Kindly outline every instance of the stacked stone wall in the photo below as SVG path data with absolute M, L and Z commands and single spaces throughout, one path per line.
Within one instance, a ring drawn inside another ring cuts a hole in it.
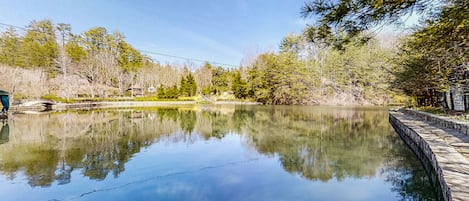
M 437 190 L 443 197 L 445 201 L 452 201 L 451 191 L 446 182 L 443 175 L 442 170 L 438 163 L 436 156 L 427 142 L 413 129 L 409 127 L 400 121 L 393 112 L 390 112 L 389 121 L 396 131 L 404 141 L 414 152 L 417 156 L 422 162 L 425 168 L 429 174 L 431 180 L 434 186 Z
M 400 111 L 407 115 L 414 116 L 424 120 L 427 121 L 431 122 L 441 127 L 452 129 L 462 134 L 469 135 L 469 126 L 467 123 L 453 119 L 436 115 L 421 111 L 411 110 L 402 109 Z

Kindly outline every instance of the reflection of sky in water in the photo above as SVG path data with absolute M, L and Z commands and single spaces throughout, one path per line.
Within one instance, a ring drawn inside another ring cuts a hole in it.
M 352 200 L 383 200 L 396 196 L 390 191 L 382 190 L 389 188 L 389 184 L 387 184 L 378 177 L 359 179 L 352 179 L 348 178 L 340 182 L 335 179 L 324 182 L 311 182 L 297 175 L 293 175 L 284 171 L 276 157 L 268 157 L 242 150 L 239 135 L 229 135 L 221 140 L 199 141 L 189 145 L 182 143 L 177 143 L 172 145 L 156 144 L 136 155 L 126 166 L 126 170 L 119 177 L 89 184 L 88 179 L 73 174 L 74 181 L 66 186 L 56 186 L 55 190 L 47 191 L 43 188 L 29 188 L 25 182 L 23 186 L 33 193 L 43 194 L 37 198 L 65 200 L 151 200 L 157 198 L 161 200 L 250 200 Z M 53 195 L 62 194 L 65 189 L 70 193 L 71 197 L 58 197 Z
M 377 125 L 387 120 L 364 119 L 378 126 L 373 127 L 356 124 L 357 116 L 353 120 L 343 125 L 333 118 L 331 128 L 341 131 L 356 127 L 361 127 L 378 132 L 383 136 L 375 139 L 371 134 L 356 133 L 344 134 L 348 138 L 343 139 L 338 135 L 326 140 L 328 134 L 324 133 L 320 141 L 311 140 L 318 138 L 317 134 L 300 138 L 309 142 L 298 141 L 289 139 L 294 133 L 281 133 L 289 131 L 287 127 L 301 128 L 297 133 L 304 132 L 303 127 L 315 128 L 310 122 L 294 121 L 286 118 L 269 120 L 268 113 L 255 113 L 256 118 L 266 120 L 263 125 L 247 126 L 242 130 L 243 134 L 235 132 L 231 129 L 220 138 L 212 137 L 207 138 L 199 132 L 196 125 L 188 140 L 177 140 L 173 135 L 164 135 L 133 154 L 124 166 L 124 170 L 117 175 L 109 174 L 103 179 L 91 179 L 84 175 L 84 168 L 76 168 L 71 171 L 71 182 L 60 184 L 56 180 L 50 186 L 32 187 L 22 169 L 16 172 L 14 179 L 0 176 L 0 200 L 157 200 L 234 200 L 258 201 L 295 200 L 398 200 L 403 199 L 395 188 L 404 188 L 388 181 L 389 175 L 397 176 L 395 182 L 416 182 L 404 180 L 413 177 L 409 173 L 422 171 L 422 167 L 406 166 L 399 163 L 408 164 L 416 159 L 401 143 L 393 144 L 400 140 L 392 133 L 387 124 Z M 233 118 L 224 119 L 216 124 L 214 119 L 226 117 L 222 115 L 217 117 L 210 116 L 213 125 L 234 125 Z M 385 154 L 378 152 L 383 147 L 395 150 Z M 365 145 L 357 150 L 344 147 L 350 145 Z M 372 156 L 355 155 L 362 152 L 367 154 L 375 152 L 377 159 Z M 279 122 L 286 122 L 289 126 L 283 125 L 281 129 L 274 126 Z M 150 123 L 156 125 L 158 117 L 153 114 Z M 325 161 L 330 163 L 317 166 L 310 163 Z M 199 113 L 197 122 L 208 120 Z M 397 162 L 392 160 L 391 155 L 400 157 Z M 246 118 L 248 123 L 254 119 L 246 116 L 240 119 Z M 378 140 L 380 144 L 366 144 Z M 425 179 L 416 178 L 422 182 L 429 182 Z M 275 118 L 285 118 L 276 113 Z M 264 131 L 270 131 L 258 134 L 248 134 Z M 333 176 L 320 177 L 326 173 Z M 338 144 L 327 144 L 337 140 Z M 342 169 L 340 168 L 355 168 L 356 170 Z M 279 138 L 286 143 L 279 143 Z M 298 147 L 294 143 L 302 143 Z M 361 163 L 361 159 L 369 164 Z M 391 135 L 383 134 L 389 131 Z

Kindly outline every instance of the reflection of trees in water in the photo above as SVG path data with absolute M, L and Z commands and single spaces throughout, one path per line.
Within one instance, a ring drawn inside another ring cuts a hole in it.
M 383 170 L 383 172 L 386 172 L 386 181 L 392 184 L 393 188 L 392 190 L 399 193 L 401 200 L 443 200 L 442 195 L 432 191 L 428 191 L 428 189 L 432 189 L 432 183 L 429 178 L 427 172 L 422 168 L 414 168 L 420 166 L 421 166 L 421 162 L 415 157 L 413 153 L 406 148 L 403 144 L 404 142 L 399 138 L 394 138 L 392 139 L 397 144 L 401 144 L 404 146 L 397 146 L 391 150 L 391 154 L 395 156 L 395 160 L 390 160 L 386 162 L 386 166 Z M 414 158 L 417 160 L 406 160 L 406 158 Z
M 435 196 L 430 185 L 427 175 L 417 159 L 390 127 L 387 118 L 388 112 L 383 110 L 379 111 L 347 110 L 331 111 L 327 107 L 324 111 L 317 108 L 300 107 L 296 108 L 288 108 L 271 110 L 267 109 L 257 111 L 253 114 L 251 110 L 237 109 L 232 118 L 233 124 L 241 128 L 245 127 L 250 146 L 254 147 L 261 153 L 278 156 L 283 168 L 288 172 L 298 174 L 308 179 L 313 180 L 327 181 L 333 178 L 340 180 L 347 178 L 353 178 L 374 177 L 378 174 L 384 175 L 393 186 L 393 191 L 398 192 L 403 200 L 432 200 Z
M 390 128 L 387 118 L 387 112 L 383 111 L 305 107 L 257 107 L 241 106 L 227 110 L 213 109 L 192 110 L 185 108 L 161 108 L 150 110 L 71 112 L 40 116 L 21 116 L 16 118 L 12 131 L 10 142 L 0 146 L 0 156 L 4 160 L 0 164 L 0 171 L 13 180 L 16 172 L 24 170 L 31 186 L 49 186 L 55 181 L 59 184 L 70 183 L 72 171 L 80 169 L 84 175 L 92 179 L 103 180 L 110 174 L 116 177 L 125 170 L 125 165 L 134 154 L 140 152 L 142 148 L 159 141 L 193 143 L 198 140 L 206 140 L 212 138 L 220 139 L 230 133 L 244 134 L 245 144 L 267 155 L 278 155 L 280 162 L 285 170 L 311 180 L 327 181 L 333 178 L 340 180 L 350 177 L 354 178 L 373 177 L 381 171 L 396 188 L 395 191 L 400 192 L 403 198 L 426 198 L 427 194 L 416 189 L 426 182 L 427 176 L 419 169 L 414 168 L 419 165 L 405 163 L 412 154 Z
M 1 127 L 0 132 L 0 144 L 1 144 L 5 143 L 9 141 L 9 126 L 7 122 L 2 122 L 1 124 L 0 122 Z
M 251 145 L 255 147 L 262 153 L 278 155 L 283 166 L 288 172 L 297 173 L 309 179 L 325 181 L 335 178 L 340 180 L 346 177 L 370 177 L 375 175 L 377 170 L 387 156 L 388 144 L 382 145 L 387 142 L 385 138 L 392 133 L 387 125 L 375 120 L 386 121 L 386 112 L 368 112 L 349 110 L 335 112 L 325 111 L 310 111 L 306 108 L 298 108 L 298 110 L 289 109 L 279 110 L 271 110 L 256 112 L 250 119 L 248 110 L 244 117 L 237 119 L 246 119 L 247 133 L 251 141 Z
M 60 184 L 69 183 L 71 178 L 70 173 L 76 169 L 81 169 L 84 175 L 92 179 L 102 180 L 110 173 L 116 177 L 123 171 L 125 163 L 136 153 L 140 152 L 141 148 L 149 146 L 161 136 L 184 137 L 183 134 L 173 135 L 179 128 L 176 122 L 168 119 L 163 119 L 156 124 L 152 119 L 137 115 L 147 115 L 142 112 L 95 111 L 90 113 L 70 112 L 45 116 L 24 116 L 16 117 L 13 131 L 11 135 L 14 139 L 10 143 L 0 147 L 0 155 L 3 160 L 0 164 L 0 170 L 10 178 L 14 178 L 16 172 L 23 170 L 31 186 L 47 186 L 56 181 Z
M 16 150 L 10 150 L 6 151 L 2 150 L 1 156 L 3 160 L 0 164 L 0 169 L 3 174 L 7 176 L 7 178 L 14 179 L 16 176 L 16 172 L 22 170 L 28 178 L 28 183 L 33 186 L 48 186 L 54 181 L 55 177 L 55 168 L 58 163 L 58 152 L 47 145 L 33 144 L 35 145 L 21 145 L 13 147 Z

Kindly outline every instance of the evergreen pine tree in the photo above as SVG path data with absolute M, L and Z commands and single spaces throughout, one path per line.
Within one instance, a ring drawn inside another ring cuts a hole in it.
M 236 71 L 233 78 L 232 89 L 232 90 L 234 94 L 237 99 L 242 99 L 246 98 L 248 94 L 247 84 L 243 79 L 242 81 L 241 75 L 239 71 Z
M 179 93 L 182 96 L 188 96 L 187 91 L 188 86 L 188 82 L 184 76 L 181 77 Z
M 189 73 L 186 79 L 187 84 L 186 88 L 187 86 L 187 94 L 190 96 L 195 96 L 197 91 L 197 84 L 193 75 L 191 74 L 193 73 Z

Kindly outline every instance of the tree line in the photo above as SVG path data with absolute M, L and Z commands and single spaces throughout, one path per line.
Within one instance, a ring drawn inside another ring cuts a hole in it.
M 306 3 L 303 9 L 303 16 L 317 15 L 322 17 L 317 24 L 305 27 L 302 33 L 286 35 L 280 43 L 279 51 L 263 52 L 243 66 L 231 69 L 213 65 L 208 62 L 201 65 L 190 63 L 183 65 L 163 65 L 154 61 L 147 55 L 143 54 L 126 41 L 124 35 L 117 31 L 110 33 L 103 27 L 92 28 L 79 34 L 72 33 L 70 25 L 61 23 L 55 24 L 49 20 L 33 21 L 21 35 L 13 26 L 6 29 L 0 36 L 0 62 L 4 71 L 10 74 L 1 76 L 22 78 L 14 80 L 10 79 L 1 85 L 19 98 L 51 94 L 62 98 L 128 96 L 131 86 L 138 86 L 144 89 L 155 88 L 155 92 L 147 92 L 146 95 L 174 99 L 180 96 L 219 96 L 228 93 L 239 99 L 247 98 L 267 104 L 386 104 L 406 101 L 406 96 L 413 97 L 418 103 L 432 105 L 438 101 L 439 95 L 448 89 L 451 83 L 465 83 L 467 51 L 465 51 L 467 44 L 467 15 L 455 15 L 468 12 L 468 2 L 453 0 L 443 1 L 440 11 L 428 12 L 428 19 L 420 29 L 402 39 L 399 46 L 386 46 L 367 31 L 371 24 L 387 19 L 393 22 L 397 19 L 386 14 L 392 13 L 401 16 L 415 8 L 424 13 L 428 8 L 425 0 L 413 2 L 396 2 L 392 3 L 339 1 L 328 4 L 318 3 Z M 353 10 L 354 5 L 369 11 L 364 13 Z M 358 18 L 364 21 L 356 24 L 346 23 Z
M 446 2 L 445 6 L 437 13 L 430 16 L 423 26 L 406 38 L 400 48 L 399 60 L 397 60 L 396 79 L 392 85 L 400 89 L 405 93 L 413 97 L 417 105 L 434 106 L 441 105 L 442 100 L 441 97 L 446 98 L 445 93 L 450 92 L 450 88 L 460 88 L 464 91 L 468 91 L 469 65 L 469 41 L 467 37 L 469 34 L 469 2 L 465 1 L 451 0 Z
M 22 35 L 13 27 L 7 28 L 0 36 L 0 62 L 5 73 L 3 77 L 18 77 L 19 79 L 9 79 L 0 86 L 9 90 L 18 98 L 40 97 L 46 95 L 58 96 L 63 98 L 128 96 L 130 87 L 140 87 L 144 89 L 154 88 L 157 92 L 147 92 L 146 95 L 172 99 L 182 96 L 220 96 L 227 93 L 239 99 L 247 98 L 267 104 L 386 104 L 391 102 L 393 95 L 388 88 L 389 75 L 385 58 L 391 58 L 392 48 L 383 47 L 377 40 L 364 47 L 357 43 L 348 45 L 348 50 L 340 51 L 308 40 L 307 28 L 304 33 L 287 35 L 281 43 L 279 52 L 266 52 L 259 55 L 246 65 L 231 69 L 215 66 L 207 62 L 200 66 L 190 63 L 183 65 L 163 65 L 154 61 L 147 55 L 143 54 L 127 42 L 123 34 L 117 31 L 110 33 L 103 27 L 92 28 L 79 34 L 72 33 L 70 25 L 62 23 L 55 24 L 49 20 L 31 22 Z M 36 81 L 32 85 L 33 76 Z
M 4 81 L 0 86 L 9 91 L 17 98 L 27 98 L 40 97 L 46 95 L 65 98 L 88 97 L 103 97 L 126 96 L 130 94 L 128 89 L 132 87 L 140 87 L 144 89 L 155 88 L 157 92 L 147 92 L 148 95 L 164 98 L 176 98 L 180 96 L 211 95 L 209 94 L 220 95 L 226 92 L 231 92 L 232 85 L 238 88 L 246 83 L 238 76 L 244 74 L 242 68 L 232 69 L 227 69 L 220 66 L 214 66 L 207 62 L 201 66 L 189 62 L 183 65 L 164 65 L 154 61 L 147 55 L 143 54 L 126 41 L 124 35 L 117 31 L 110 33 L 105 27 L 95 27 L 78 34 L 74 34 L 70 25 L 63 23 L 54 24 L 51 20 L 33 21 L 24 29 L 9 27 L 0 34 L 0 65 L 4 73 L 0 77 Z
M 403 23 L 401 19 L 414 14 L 421 16 L 419 25 L 415 27 L 412 32 L 401 40 L 396 53 L 391 64 L 391 73 L 393 77 L 390 81 L 391 88 L 398 93 L 402 93 L 411 97 L 415 105 L 426 106 L 434 106 L 441 105 L 443 99 L 451 96 L 453 92 L 451 88 L 461 89 L 463 93 L 468 91 L 468 60 L 469 56 L 468 52 L 469 42 L 467 37 L 469 33 L 469 2 L 465 0 L 445 0 L 389 1 L 352 1 L 342 0 L 338 1 L 311 1 L 306 3 L 302 9 L 303 17 L 319 17 L 315 24 L 307 27 L 308 36 L 311 41 L 320 42 L 341 50 L 352 41 L 357 40 L 364 42 L 369 41 L 372 35 L 370 28 L 385 24 L 396 24 Z
M 249 95 L 261 102 L 269 104 L 369 104 L 379 105 L 391 103 L 396 95 L 389 88 L 389 82 L 391 78 L 389 71 L 389 60 L 393 54 L 393 49 L 382 45 L 375 39 L 364 46 L 358 43 L 349 43 L 346 50 L 339 50 L 309 41 L 306 33 L 288 35 L 282 40 L 279 53 L 265 53 L 258 56 L 254 62 L 248 69 L 248 81 Z

